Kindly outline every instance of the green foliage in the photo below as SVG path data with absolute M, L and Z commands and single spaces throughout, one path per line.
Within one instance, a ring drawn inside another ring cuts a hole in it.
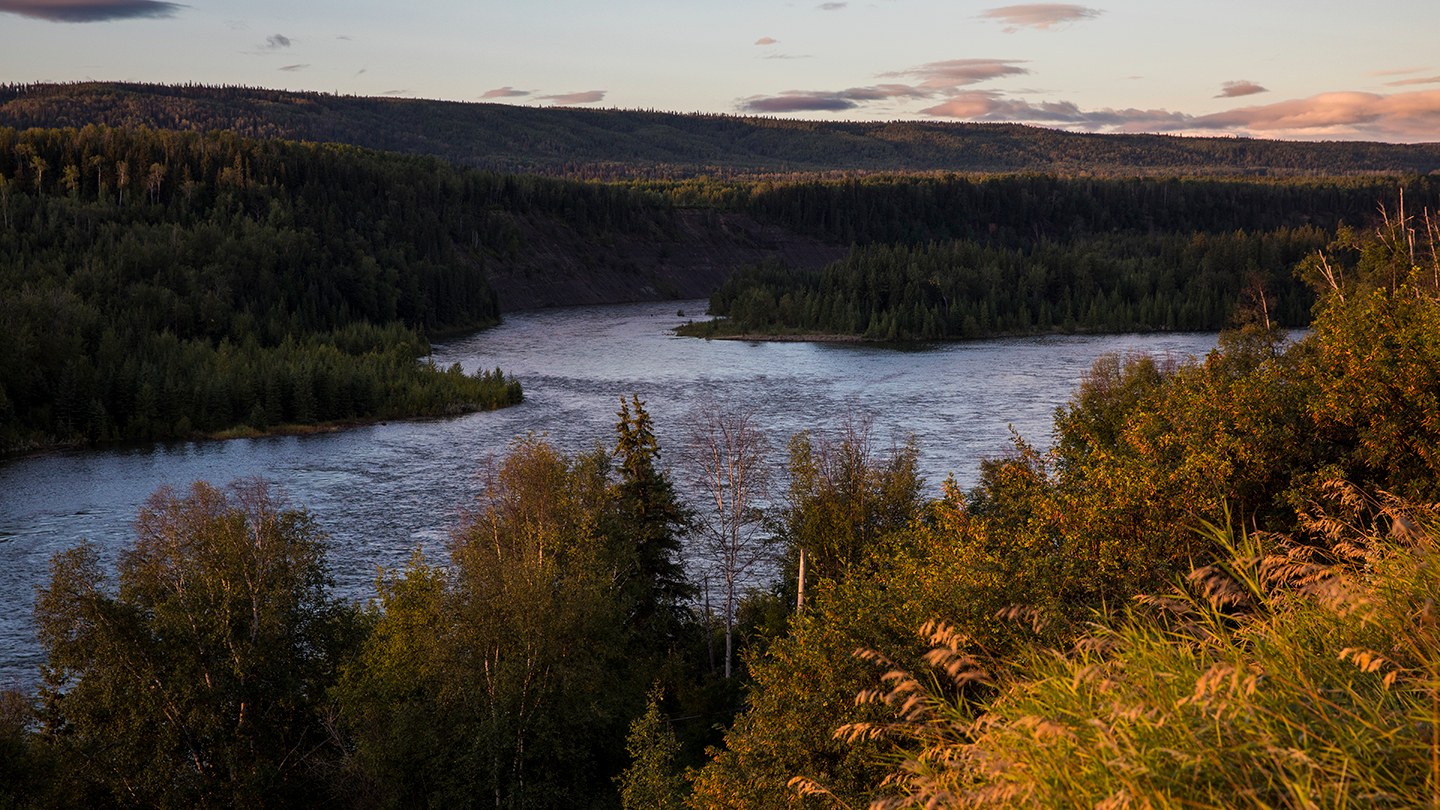
M 451 538 L 451 568 L 437 571 L 415 561 L 403 575 L 382 581 L 382 617 L 357 666 L 348 673 L 340 694 L 356 739 L 358 767 L 384 806 L 464 807 L 480 801 L 502 807 L 585 807 L 599 802 L 599 789 L 619 769 L 605 740 L 622 738 L 632 696 L 611 681 L 624 666 L 624 617 L 610 580 L 605 552 L 596 533 L 597 508 L 605 492 L 603 457 L 567 459 L 539 438 L 521 438 L 495 470 L 479 505 Z
M 63 757 L 72 795 L 81 803 L 141 807 L 270 807 L 308 804 L 324 785 L 316 776 L 329 751 L 326 693 L 358 633 L 354 611 L 329 597 L 330 579 L 324 564 L 326 540 L 307 513 L 291 509 L 261 481 L 239 481 L 222 491 L 198 481 L 184 495 L 163 487 L 147 501 L 137 522 L 137 537 L 118 562 L 118 590 L 108 587 L 97 548 L 88 543 L 54 557 L 50 582 L 37 593 L 35 621 L 47 654 L 43 741 Z
M 709 313 L 727 320 L 690 327 L 684 334 L 773 333 L 849 334 L 875 340 L 932 340 L 1065 331 L 1101 332 L 1220 329 L 1250 310 L 1275 326 L 1302 326 L 1309 322 L 1311 299 L 1303 283 L 1290 278 L 1290 267 L 1326 243 L 1321 231 L 1308 227 L 1255 234 L 1247 233 L 1091 236 L 1060 243 L 1041 240 L 1013 250 L 978 241 L 858 246 L 846 258 L 816 273 L 794 272 L 776 264 L 741 269 L 712 295 Z
M 346 147 L 244 140 L 233 135 L 114 130 L 91 126 L 78 130 L 0 130 L 0 174 L 5 176 L 0 252 L 0 450 L 61 441 L 180 437 L 232 428 L 455 411 L 517 402 L 519 388 L 500 381 L 443 379 L 437 369 L 411 368 L 428 350 L 427 333 L 484 326 L 498 322 L 498 303 L 485 275 L 486 256 L 508 252 L 519 234 L 512 216 L 535 211 L 565 218 L 584 230 L 621 228 L 643 205 L 631 193 L 573 183 L 504 177 L 452 167 L 427 159 L 383 155 Z M 35 169 L 29 156 L 44 156 L 51 165 L 84 167 L 62 191 Z M 152 166 L 141 179 L 133 166 Z M 141 183 L 143 195 L 125 193 Z
M 632 722 L 625 747 L 633 762 L 620 777 L 622 807 L 626 810 L 682 810 L 686 782 L 676 771 L 674 760 L 680 746 L 659 707 L 661 691 L 652 688 L 645 713 Z
M 917 472 L 919 449 L 914 438 L 883 456 L 877 452 L 870 422 L 849 418 L 835 436 L 814 436 L 808 431 L 799 432 L 789 441 L 788 507 L 784 510 L 777 539 L 788 546 L 791 559 L 801 547 L 807 552 L 808 577 L 840 579 L 862 574 L 884 541 L 910 528 L 920 515 L 922 483 Z
M 685 603 L 694 593 L 679 559 L 682 538 L 689 528 L 690 514 L 675 493 L 668 475 L 657 467 L 661 449 L 655 437 L 651 418 L 636 394 L 628 404 L 622 397 L 616 428 L 617 440 L 612 456 L 617 463 L 619 478 L 612 495 L 617 518 L 610 530 L 614 548 L 630 557 L 621 576 L 636 593 L 631 622 L 662 639 L 685 619 Z

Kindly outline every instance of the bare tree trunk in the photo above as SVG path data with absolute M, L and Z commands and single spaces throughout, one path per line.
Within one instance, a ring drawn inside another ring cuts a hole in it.
M 724 584 L 724 623 L 726 630 L 725 677 L 732 675 L 734 613 L 741 587 L 765 558 L 762 505 L 766 503 L 771 475 L 768 438 L 757 428 L 754 413 L 739 406 L 711 402 L 701 405 L 687 436 L 684 462 L 696 491 L 705 499 L 705 506 L 696 512 L 707 563 Z

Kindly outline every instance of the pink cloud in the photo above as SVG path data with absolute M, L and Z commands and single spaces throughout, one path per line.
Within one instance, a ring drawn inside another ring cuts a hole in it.
M 530 91 L 515 90 L 512 86 L 505 86 L 503 87 L 489 90 L 480 96 L 481 99 L 521 97 L 532 95 Z
M 1440 76 L 1432 76 L 1434 77 L 1414 78 L 1384 83 L 1388 86 L 1411 86 L 1416 85 L 1440 83 Z
M 557 105 L 564 106 L 594 103 L 603 100 L 607 91 L 599 90 L 587 91 L 561 94 L 538 96 L 538 99 L 554 101 Z
M 1249 107 L 1193 118 L 1194 124 L 1203 128 L 1226 129 L 1244 128 L 1261 132 L 1286 132 L 1362 128 L 1368 131 L 1409 136 L 1434 135 L 1440 128 L 1440 90 L 1403 92 L 1387 95 L 1359 92 L 1334 92 L 1261 106 Z
M 921 86 L 929 88 L 945 88 L 963 86 L 1008 76 L 1030 74 L 1029 69 L 1018 66 L 1024 60 L 980 59 L 957 59 L 933 62 L 904 70 L 879 74 L 881 78 L 910 76 L 921 79 Z
M 1031 28 L 1041 30 L 1055 30 L 1065 27 L 1074 22 L 1096 18 L 1104 12 L 1102 10 L 1071 4 L 1022 4 L 988 9 L 979 16 L 983 19 L 994 20 L 1007 26 L 1003 30 L 1007 33 L 1014 33 L 1024 28 Z
M 1421 72 L 1429 69 L 1422 67 L 1416 67 L 1414 68 L 1394 69 L 1372 71 L 1362 74 L 1368 77 L 1380 77 L 1398 75 L 1403 75 Z
M 763 37 L 759 39 L 753 44 L 763 46 L 775 44 L 779 41 L 770 37 Z
M 1221 93 L 1215 98 L 1226 98 L 1239 97 L 1261 93 L 1268 92 L 1268 89 L 1248 80 L 1223 82 Z
M 1083 110 L 1070 101 L 1034 103 L 1008 98 L 993 90 L 964 90 L 920 112 L 937 117 L 996 122 L 1037 123 L 1093 131 L 1152 132 L 1162 131 L 1199 133 L 1243 130 L 1253 134 L 1283 137 L 1361 137 L 1369 139 L 1410 141 L 1433 140 L 1440 129 L 1440 90 L 1414 91 L 1386 95 L 1358 92 L 1336 92 L 1199 116 L 1166 110 L 1112 109 Z

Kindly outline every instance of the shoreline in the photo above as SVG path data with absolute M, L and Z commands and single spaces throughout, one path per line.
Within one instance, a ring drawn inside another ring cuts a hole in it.
M 521 403 L 512 403 L 498 408 L 477 408 L 439 414 L 420 414 L 392 417 L 371 417 L 332 421 L 314 424 L 281 424 L 260 430 L 247 425 L 241 425 L 214 432 L 194 431 L 189 436 L 146 439 L 126 439 L 95 442 L 87 441 L 59 442 L 0 452 L 0 463 L 77 450 L 92 449 L 103 449 L 127 445 L 148 445 L 183 442 L 227 441 L 237 439 L 249 439 L 284 436 L 303 436 L 341 432 L 376 425 L 385 425 L 392 421 L 408 421 L 451 417 L 506 408 Z

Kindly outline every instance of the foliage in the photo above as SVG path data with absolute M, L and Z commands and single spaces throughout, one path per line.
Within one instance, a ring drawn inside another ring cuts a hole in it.
M 1311 298 L 1303 283 L 1290 279 L 1290 268 L 1327 241 L 1319 230 L 1308 228 L 1253 234 L 1244 233 L 1093 236 L 1059 243 L 1041 240 L 1013 250 L 975 240 L 857 247 L 844 259 L 818 272 L 796 272 L 775 265 L 743 268 L 712 294 L 709 312 L 726 320 L 697 324 L 681 332 L 703 336 L 736 333 L 831 333 L 856 335 L 875 340 L 932 340 L 1065 331 L 1214 330 L 1230 325 L 1238 313 L 1252 309 L 1275 326 L 1302 326 L 1308 323 Z
M 44 702 L 45 741 L 64 756 L 72 790 L 83 803 L 165 807 L 256 807 L 306 804 L 325 789 L 316 769 L 329 754 L 327 691 L 358 630 L 353 610 L 329 597 L 330 578 L 324 564 L 326 539 L 306 512 L 292 509 L 262 481 L 237 481 L 222 491 L 199 481 L 182 494 L 163 487 L 147 501 L 137 522 L 137 538 L 119 559 L 117 591 L 109 589 L 97 548 L 88 543 L 54 557 L 50 582 L 38 591 L 34 616 L 46 655 Z
M 1330 544 L 1331 554 L 1318 554 L 1310 541 L 1288 540 L 1266 552 L 1257 539 L 1211 525 L 1209 538 L 1227 553 L 1219 562 L 1193 571 L 1184 587 L 1168 596 L 1142 599 L 1147 608 L 1095 626 L 1068 652 L 1034 651 L 1020 657 L 1002 677 L 998 695 L 980 705 L 955 700 L 932 684 L 961 684 L 981 677 L 982 662 L 962 654 L 953 633 L 936 633 L 941 645 L 927 658 L 937 671 L 933 681 L 898 670 L 887 675 L 888 688 L 864 694 L 861 699 L 903 707 L 893 722 L 851 725 L 841 732 L 854 739 L 884 736 L 906 739 L 910 745 L 897 778 L 901 795 L 875 802 L 874 807 L 1267 807 L 1418 806 L 1440 786 L 1434 730 L 1440 655 L 1433 611 L 1437 591 L 1437 515 L 1392 497 L 1368 498 L 1351 485 L 1332 485 L 1351 515 L 1315 513 L 1307 523 Z
M 632 722 L 626 748 L 633 762 L 618 779 L 621 787 L 621 799 L 623 810 L 682 810 L 685 781 L 676 771 L 674 760 L 680 746 L 659 707 L 661 691 L 652 688 L 645 713 Z
M 686 506 L 680 502 L 667 473 L 658 467 L 661 447 L 654 435 L 651 417 L 636 394 L 628 404 L 622 397 L 616 426 L 617 440 L 613 455 L 619 476 L 611 495 L 617 518 L 610 529 L 612 546 L 620 553 L 632 556 L 621 578 L 634 584 L 635 594 L 630 623 L 662 638 L 686 619 L 686 602 L 695 594 L 680 559 L 682 539 L 689 530 L 692 518 Z
M 611 683 L 623 666 L 623 615 L 609 578 L 607 561 L 595 530 L 596 505 L 605 493 L 603 456 L 568 459 L 534 436 L 521 438 L 493 471 L 480 503 L 451 537 L 451 567 L 434 570 L 417 559 L 402 576 L 388 576 L 381 584 L 382 616 L 356 667 L 348 671 L 341 693 L 357 748 L 357 767 L 383 806 L 467 806 L 481 800 L 503 807 L 580 807 L 597 802 L 597 786 L 609 781 L 614 753 L 601 740 L 622 737 L 630 696 Z

